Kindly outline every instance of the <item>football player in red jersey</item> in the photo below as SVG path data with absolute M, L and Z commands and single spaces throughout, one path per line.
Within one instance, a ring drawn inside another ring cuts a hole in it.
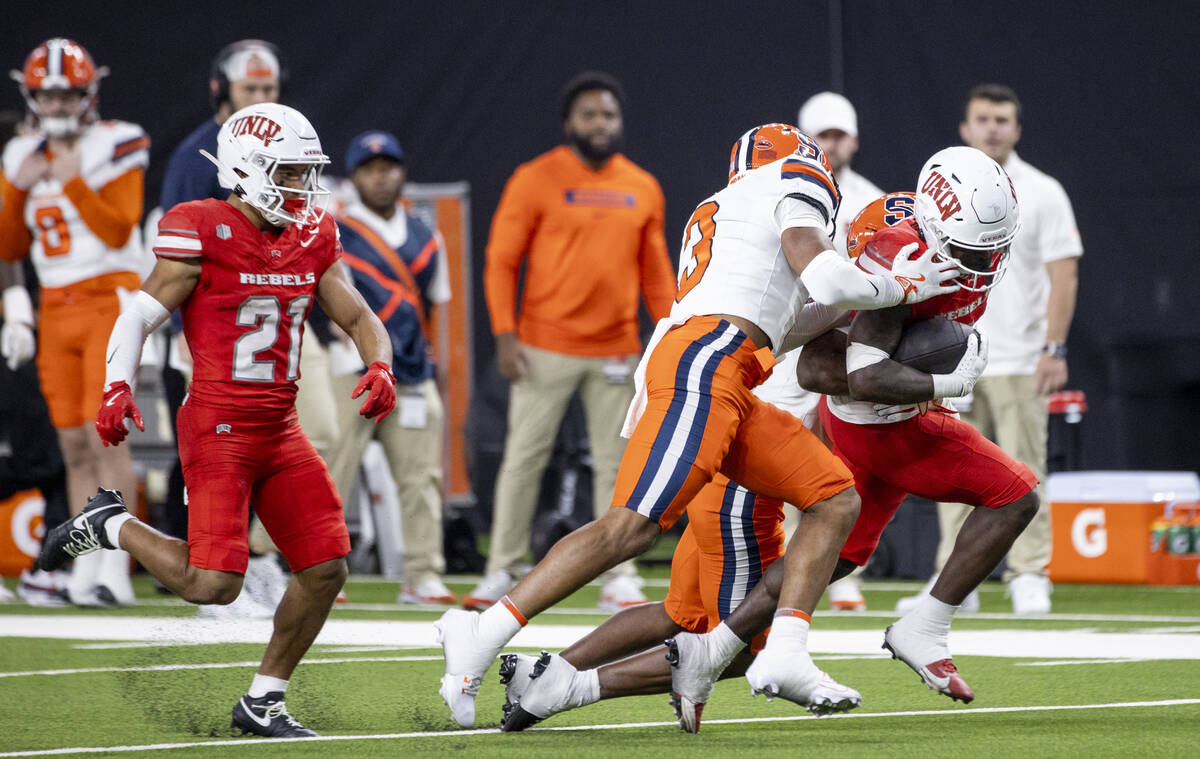
M 155 269 L 115 325 L 107 349 L 106 388 L 96 427 L 105 444 L 117 445 L 127 436 L 127 420 L 144 427 L 131 389 L 143 340 L 179 306 L 195 369 L 189 397 L 179 411 L 179 449 L 189 496 L 189 534 L 187 543 L 161 534 L 128 514 L 119 492 L 101 489 L 80 516 L 46 535 L 39 563 L 48 569 L 100 548 L 124 548 L 178 596 L 197 604 L 229 604 L 239 594 L 248 558 L 247 532 L 249 500 L 295 574 L 274 616 L 274 632 L 249 692 L 233 707 L 233 726 L 246 732 L 275 737 L 315 736 L 287 713 L 283 698 L 289 676 L 320 630 L 347 573 L 345 558 L 350 546 L 340 501 L 329 473 L 298 424 L 294 403 L 304 321 L 315 299 L 355 343 L 368 369 L 353 396 L 367 395 L 360 413 L 382 420 L 396 403 L 390 343 L 383 327 L 341 269 L 337 227 L 318 203 L 328 194 L 320 184 L 321 168 L 329 161 L 312 126 L 299 111 L 277 104 L 257 104 L 233 114 L 220 131 L 216 162 L 221 183 L 233 192 L 227 201 L 210 199 L 183 203 L 168 211 L 159 223 Z

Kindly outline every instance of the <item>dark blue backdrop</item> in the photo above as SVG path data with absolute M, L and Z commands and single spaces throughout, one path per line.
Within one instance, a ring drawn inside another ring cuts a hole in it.
M 1087 253 L 1081 264 L 1080 305 L 1070 339 L 1072 385 L 1086 390 L 1093 408 L 1084 423 L 1085 467 L 1195 469 L 1200 463 L 1200 330 L 1198 324 L 1200 156 L 1194 136 L 1200 80 L 1190 54 L 1200 23 L 1200 4 L 1175 2 L 1144 13 L 1123 2 L 909 2 L 828 0 L 820 2 L 657 3 L 300 2 L 262 4 L 8 3 L 0 31 L 1 64 L 17 68 L 30 48 L 48 36 L 74 36 L 113 72 L 102 88 L 103 114 L 142 123 L 154 138 L 148 193 L 155 198 L 167 154 L 208 112 L 205 81 L 212 54 L 232 39 L 267 38 L 283 48 L 292 76 L 285 100 L 310 115 L 337 167 L 350 137 L 368 127 L 394 129 L 404 142 L 414 181 L 470 180 L 477 270 L 500 189 L 514 166 L 560 141 L 556 99 L 563 81 L 582 67 L 605 68 L 622 79 L 628 91 L 627 154 L 657 175 L 667 196 L 668 242 L 673 246 L 692 205 L 724 181 L 729 144 L 741 131 L 761 121 L 793 121 L 802 99 L 818 89 L 841 88 L 858 105 L 863 146 L 855 167 L 887 189 L 910 188 L 924 157 L 956 141 L 963 96 L 978 81 L 1000 81 L 1014 86 L 1026 103 L 1021 155 L 1062 182 L 1073 200 Z M 492 353 L 478 277 L 473 295 L 479 317 L 476 367 L 484 367 Z M 0 107 L 20 107 L 16 88 L 0 89 Z

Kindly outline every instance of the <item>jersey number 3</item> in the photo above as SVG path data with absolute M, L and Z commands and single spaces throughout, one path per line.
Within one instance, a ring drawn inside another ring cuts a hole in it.
M 716 223 L 714 217 L 720 206 L 716 201 L 707 201 L 695 210 L 686 227 L 683 245 L 685 250 L 690 249 L 690 258 L 683 266 L 681 273 L 675 302 L 679 302 L 698 284 L 704 275 L 711 258 L 711 249 Z
M 308 294 L 290 300 L 285 310 L 278 299 L 272 296 L 253 296 L 246 299 L 238 308 L 236 322 L 240 326 L 256 327 L 238 338 L 234 347 L 233 380 L 259 382 L 275 382 L 275 360 L 256 360 L 255 355 L 269 350 L 276 344 L 279 333 L 281 315 L 286 315 L 288 324 L 287 329 L 290 337 L 286 379 L 292 381 L 298 379 L 302 323 L 311 298 Z

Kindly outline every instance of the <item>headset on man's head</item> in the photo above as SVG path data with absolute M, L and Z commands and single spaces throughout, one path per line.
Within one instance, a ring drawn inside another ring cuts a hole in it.
M 279 67 L 280 100 L 288 78 L 288 72 L 283 58 L 277 46 L 264 40 L 256 39 L 246 39 L 237 41 L 226 46 L 219 51 L 211 64 L 209 84 L 210 102 L 215 111 L 229 98 L 229 81 L 223 69 L 226 62 L 235 54 L 248 48 L 255 47 L 264 48 L 274 55 Z

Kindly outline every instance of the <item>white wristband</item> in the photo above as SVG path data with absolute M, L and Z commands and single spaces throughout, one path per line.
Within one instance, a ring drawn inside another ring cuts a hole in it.
M 933 397 L 934 399 L 959 397 L 964 395 L 970 390 L 964 378 L 956 374 L 933 374 L 932 376 L 934 390 Z

